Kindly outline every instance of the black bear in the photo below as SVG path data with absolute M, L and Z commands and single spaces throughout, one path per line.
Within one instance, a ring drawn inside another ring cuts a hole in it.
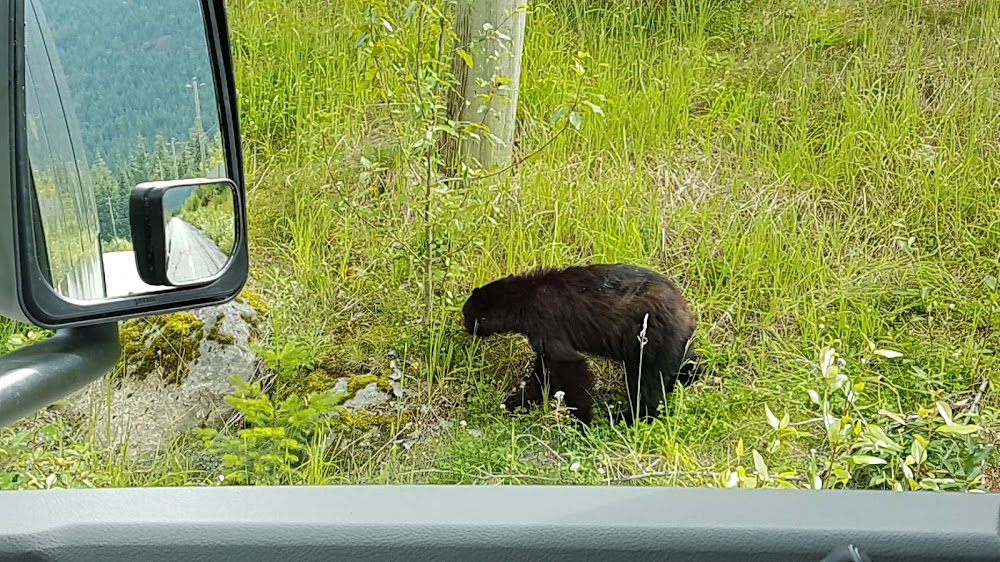
M 518 406 L 538 403 L 542 398 L 542 381 L 548 373 L 549 395 L 562 389 L 565 403 L 582 423 L 589 424 L 592 420 L 594 378 L 584 354 L 590 354 L 624 362 L 631 407 L 623 417 L 629 425 L 637 418 L 654 417 L 665 393 L 671 393 L 676 382 L 687 385 L 696 376 L 698 355 L 687 347 L 696 328 L 697 321 L 686 300 L 674 283 L 662 274 L 632 265 L 616 263 L 558 268 L 543 268 L 503 278 L 473 290 L 463 308 L 465 330 L 482 338 L 501 333 L 518 333 L 527 337 L 535 354 L 534 370 L 523 385 L 508 396 L 505 405 L 510 411 Z M 645 325 L 645 343 L 639 339 Z

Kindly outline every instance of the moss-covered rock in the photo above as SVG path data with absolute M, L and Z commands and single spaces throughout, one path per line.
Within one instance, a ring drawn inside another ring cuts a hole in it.
M 379 374 L 376 362 L 371 359 L 365 362 L 353 361 L 343 353 L 335 356 L 328 356 L 318 360 L 311 358 L 309 367 L 300 367 L 293 373 L 277 377 L 271 393 L 273 400 L 280 401 L 292 394 L 304 396 L 312 392 L 321 392 L 332 389 L 347 393 L 349 398 L 373 382 L 380 391 L 390 392 L 392 387 L 387 366 L 385 373 Z
M 123 323 L 119 332 L 124 368 L 116 370 L 116 375 L 122 375 L 141 380 L 145 379 L 153 370 L 158 371 L 165 382 L 179 385 L 190 372 L 191 365 L 201 357 L 201 343 L 205 337 L 204 330 L 205 322 L 190 312 L 183 311 L 172 314 L 132 319 Z M 214 322 L 212 329 L 217 332 L 220 322 Z
M 299 374 L 289 377 L 280 377 L 275 381 L 272 393 L 272 398 L 277 401 L 282 400 L 292 394 L 296 394 L 300 396 L 305 396 L 313 392 L 322 392 L 334 388 L 337 381 L 342 376 L 330 372 L 323 368 L 308 370 L 302 370 Z
M 388 375 L 382 375 L 368 374 L 366 375 L 358 375 L 349 377 L 347 384 L 347 390 L 352 397 L 370 384 L 374 383 L 379 390 L 388 392 L 392 389 Z
M 144 452 L 163 448 L 175 432 L 185 432 L 195 427 L 220 427 L 233 415 L 233 408 L 224 398 L 235 390 L 229 376 L 236 375 L 246 380 L 256 379 L 263 363 L 253 350 L 268 325 L 260 312 L 268 310 L 253 293 L 246 292 L 249 296 L 240 296 L 226 304 L 170 314 L 129 320 L 121 324 L 119 331 L 122 348 L 122 361 L 106 384 L 100 381 L 71 396 L 69 408 L 82 414 L 83 419 L 94 418 L 98 440 L 113 446 L 128 442 L 130 452 Z M 106 404 L 106 393 L 111 393 L 110 408 Z
M 264 329 L 266 325 L 266 319 L 269 313 L 269 309 L 264 301 L 259 294 L 245 287 L 236 298 L 236 302 L 248 304 L 253 312 L 242 312 L 241 317 L 244 322 L 251 327 L 250 334 L 250 339 L 255 341 L 264 339 Z
M 209 330 L 206 336 L 210 341 L 214 341 L 224 345 L 231 345 L 235 343 L 236 339 L 232 336 L 223 333 L 221 328 L 224 318 L 224 313 L 219 312 L 216 317 L 215 322 Z M 254 322 L 252 316 L 245 314 L 241 314 L 241 319 L 249 325 L 253 326 Z
M 408 422 L 411 416 L 406 411 L 399 414 L 391 413 L 375 413 L 364 410 L 354 410 L 345 408 L 340 410 L 340 422 L 346 428 L 352 430 L 367 431 L 375 427 L 382 427 L 397 424 L 402 427 Z

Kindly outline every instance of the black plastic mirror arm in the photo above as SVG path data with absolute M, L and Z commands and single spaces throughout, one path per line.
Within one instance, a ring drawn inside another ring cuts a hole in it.
M 9 425 L 69 395 L 109 372 L 120 359 L 120 346 L 117 322 L 104 324 L 59 330 L 50 338 L 7 354 L 0 357 L 0 428 Z

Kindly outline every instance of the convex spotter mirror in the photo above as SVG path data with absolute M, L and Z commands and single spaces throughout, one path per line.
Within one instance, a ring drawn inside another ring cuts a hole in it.
M 134 251 L 138 275 L 144 283 L 154 286 L 194 286 L 208 283 L 222 272 L 231 258 L 235 239 L 235 213 L 236 187 L 230 180 L 187 180 L 141 183 L 132 191 L 130 203 L 130 216 L 133 240 L 145 251 Z M 128 290 L 127 285 L 119 290 Z
M 16 85 L 8 94 L 9 144 L 0 143 L 0 158 L 8 158 L 14 207 L 0 207 L 0 269 L 0 315 L 51 328 L 90 324 L 220 303 L 236 296 L 246 280 L 248 265 L 242 160 L 231 62 L 223 0 L 15 0 L 13 26 L 6 33 L 10 79 Z

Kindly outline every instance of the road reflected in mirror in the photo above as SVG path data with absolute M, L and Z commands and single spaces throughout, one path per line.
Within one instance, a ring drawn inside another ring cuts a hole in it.
M 122 2 L 118 0 L 25 0 L 25 82 L 27 151 L 41 224 L 38 230 L 43 247 L 37 256 L 55 291 L 65 298 L 86 301 L 169 290 L 170 286 L 152 286 L 143 282 L 136 268 L 128 202 L 133 187 L 144 182 L 185 178 L 225 178 L 226 170 L 209 46 L 199 0 L 161 0 L 157 2 Z M 206 270 L 220 270 L 218 254 L 208 261 L 209 250 L 195 238 L 178 237 L 177 250 L 200 255 L 195 268 L 177 265 L 176 275 L 203 277 Z M 98 29 L 112 29 L 115 33 L 96 33 Z
M 232 254 L 236 230 L 234 198 L 229 185 L 220 183 L 189 187 L 175 187 L 168 190 L 163 197 L 166 250 L 166 274 L 170 284 L 185 284 L 211 278 L 222 271 Z

